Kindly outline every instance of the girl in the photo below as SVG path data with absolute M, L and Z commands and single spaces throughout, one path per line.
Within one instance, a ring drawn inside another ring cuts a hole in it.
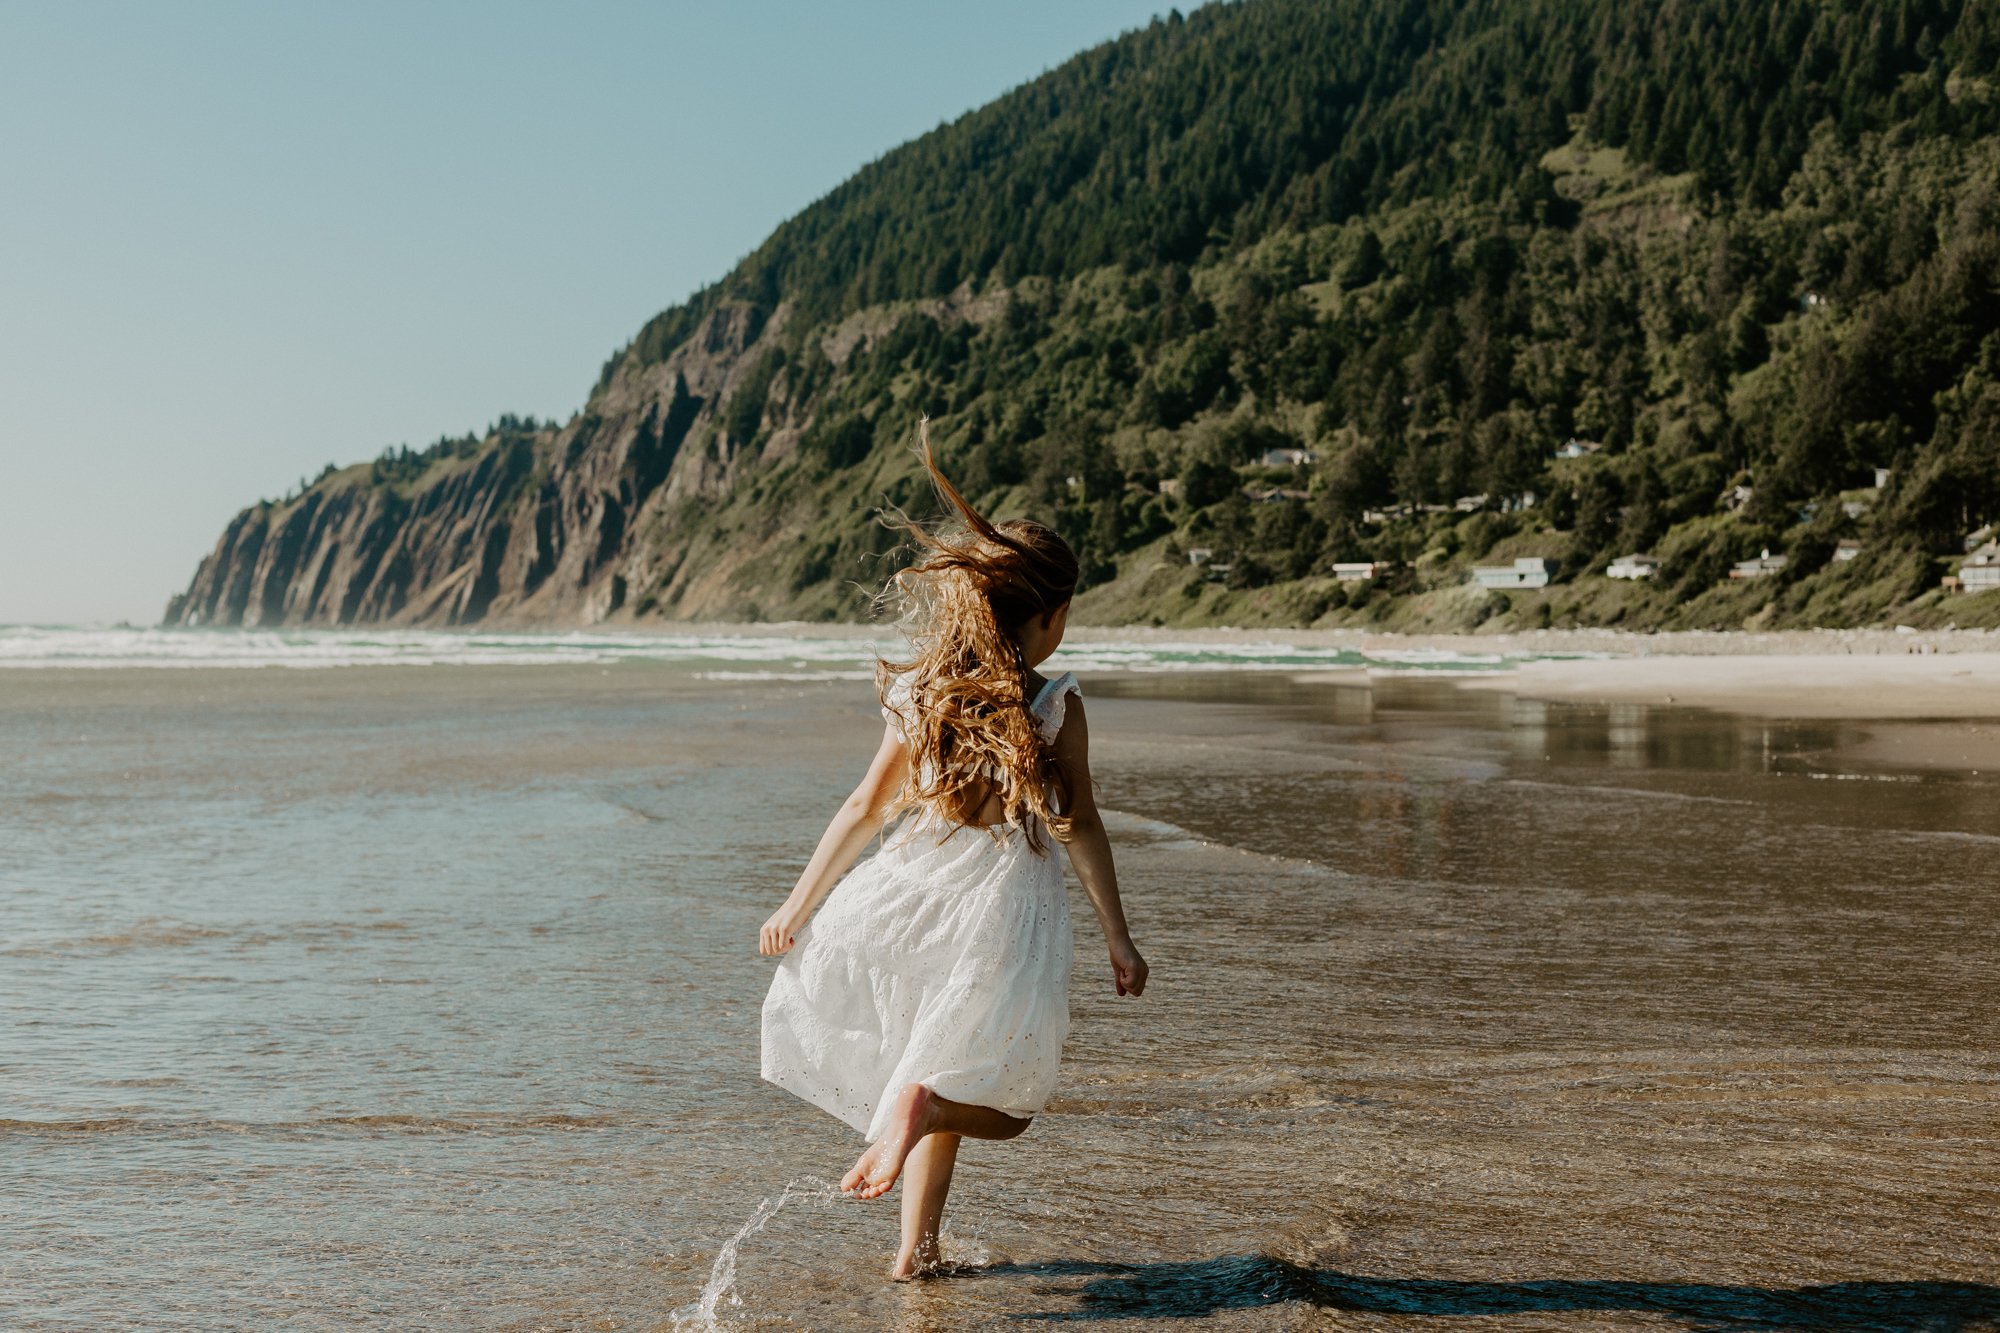
M 891 584 L 903 602 L 912 660 L 876 666 L 886 729 L 869 771 L 832 820 L 790 896 L 762 927 L 759 951 L 782 959 L 763 1007 L 763 1076 L 860 1129 L 870 1143 L 840 1185 L 859 1199 L 879 1198 L 904 1174 L 901 1245 L 890 1275 L 905 1280 L 938 1263 L 938 1230 L 961 1138 L 1008 1139 L 1022 1133 L 1053 1092 L 1067 1019 L 1072 938 L 1061 868 L 1050 841 L 1062 843 L 1097 913 L 1119 994 L 1141 995 L 1149 972 L 1125 925 L 1109 844 L 1092 796 L 1085 717 L 1072 673 L 1047 679 L 1034 669 L 1061 643 L 1078 574 L 1076 557 L 1054 530 L 1027 520 L 990 524 L 939 470 L 920 424 L 921 456 L 941 501 L 962 520 L 964 531 L 933 533 L 903 518 L 921 558 Z M 911 812 L 878 853 L 839 883 L 821 916 L 806 924 L 841 874 L 893 815 Z

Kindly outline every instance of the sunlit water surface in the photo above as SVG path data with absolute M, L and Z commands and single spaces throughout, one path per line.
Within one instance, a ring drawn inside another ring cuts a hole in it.
M 1545 706 L 1405 675 L 1301 686 L 1279 672 L 1085 675 L 1100 787 L 1137 936 L 1155 971 L 1143 1000 L 1115 998 L 1084 900 L 1065 1088 L 1024 1139 L 965 1149 L 950 1213 L 951 1276 L 908 1287 L 882 1281 L 897 1227 L 892 1204 L 840 1201 L 828 1189 L 861 1146 L 843 1125 L 757 1080 L 757 1011 L 770 970 L 753 939 L 866 758 L 880 726 L 865 683 L 641 655 L 533 664 L 145 671 L 109 665 L 0 673 L 0 1321 L 5 1328 L 955 1329 L 1084 1319 L 1137 1328 L 1993 1328 L 2000 1317 L 2000 1055 L 1995 1055 L 2000 787 L 1987 774 L 1872 768 L 1851 757 L 1868 724 L 1776 726 L 1702 712 Z

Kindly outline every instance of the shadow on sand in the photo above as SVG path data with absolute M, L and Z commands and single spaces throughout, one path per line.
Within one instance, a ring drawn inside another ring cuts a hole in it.
M 1557 1279 L 1516 1282 L 1492 1282 L 1378 1278 L 1305 1268 L 1266 1256 L 1248 1255 L 1189 1262 L 1136 1265 L 1061 1263 L 995 1266 L 978 1274 L 1092 1278 L 1077 1293 L 1080 1309 L 1022 1316 L 1033 1321 L 1080 1321 L 1207 1316 L 1212 1313 L 1298 1302 L 1335 1310 L 1437 1317 L 1490 1316 L 1535 1312 L 1633 1311 L 1677 1319 L 1700 1330 L 1879 1330 L 1883 1333 L 1962 1333 L 2000 1329 L 2000 1287 L 1964 1283 L 1859 1281 L 1790 1289 L 1702 1284 Z

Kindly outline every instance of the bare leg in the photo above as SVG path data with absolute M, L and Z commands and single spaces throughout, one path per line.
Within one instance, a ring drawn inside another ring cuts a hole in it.
M 957 1134 L 935 1132 L 922 1139 L 906 1158 L 901 1206 L 902 1243 L 890 1275 L 897 1280 L 906 1280 L 937 1265 L 940 1258 L 938 1233 L 961 1139 Z
M 999 1141 L 1017 1136 L 1026 1129 L 1031 1121 L 989 1108 L 951 1101 L 935 1094 L 923 1084 L 913 1082 L 897 1094 L 884 1135 L 871 1144 L 841 1182 L 841 1188 L 865 1200 L 886 1194 L 898 1177 L 910 1152 L 929 1134 L 947 1134 Z

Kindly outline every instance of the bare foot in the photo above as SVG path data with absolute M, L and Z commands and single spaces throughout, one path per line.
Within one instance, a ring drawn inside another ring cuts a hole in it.
M 933 1117 L 933 1093 L 921 1083 L 911 1083 L 899 1093 L 891 1110 L 887 1127 L 881 1137 L 872 1143 L 842 1180 L 840 1189 L 864 1200 L 879 1197 L 890 1190 L 899 1176 L 909 1152 L 930 1130 Z

